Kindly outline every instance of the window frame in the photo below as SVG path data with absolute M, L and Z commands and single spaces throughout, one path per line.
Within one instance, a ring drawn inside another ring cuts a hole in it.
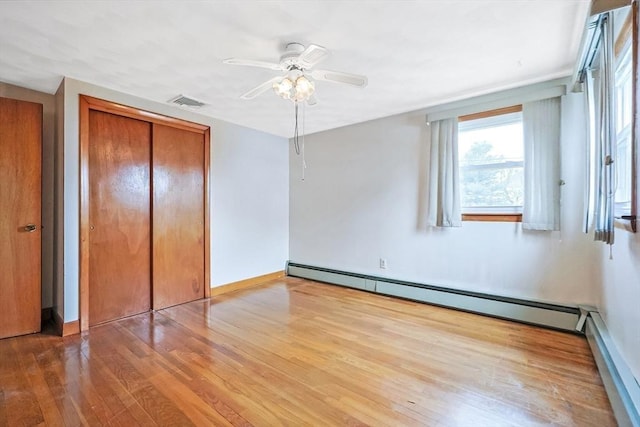
M 462 221 L 485 222 L 511 222 L 515 223 L 522 222 L 522 212 L 508 212 L 508 207 L 503 211 L 499 211 L 500 207 L 496 207 L 492 209 L 490 208 L 484 210 L 491 210 L 495 209 L 495 212 L 473 212 L 473 208 L 462 212 Z M 462 122 L 481 119 L 514 113 L 522 112 L 522 104 L 517 104 L 511 106 L 495 109 L 459 116 L 457 120 L 459 125 Z
M 638 198 L 637 177 L 639 167 L 638 164 L 638 137 L 640 134 L 640 120 L 638 120 L 638 103 L 640 98 L 638 95 L 640 74 L 639 70 L 638 61 L 640 57 L 640 50 L 638 36 L 640 29 L 640 9 L 637 2 L 634 1 L 631 6 L 632 23 L 631 27 L 632 41 L 632 102 L 632 127 L 631 131 L 632 180 L 631 185 L 632 189 L 631 206 L 631 218 L 630 223 L 632 232 L 636 233 L 637 229 Z

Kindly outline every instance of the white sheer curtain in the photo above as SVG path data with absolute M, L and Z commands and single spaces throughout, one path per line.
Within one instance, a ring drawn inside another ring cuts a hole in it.
M 559 230 L 560 222 L 560 98 L 552 98 L 523 104 L 524 160 L 524 196 L 522 225 L 523 229 L 536 230 Z
M 593 222 L 595 230 L 595 240 L 613 244 L 614 240 L 614 176 L 613 151 L 615 138 L 614 105 L 613 97 L 614 83 L 613 56 L 613 30 L 611 24 L 611 16 L 608 12 L 600 22 L 602 26 L 602 37 L 597 68 L 588 74 L 587 81 L 587 93 L 590 106 L 589 113 L 591 143 L 593 146 L 592 157 L 594 177 L 591 181 L 594 187 L 591 192 L 594 198 L 591 209 L 593 209 Z
M 586 120 L 586 133 L 588 141 L 585 159 L 586 161 L 585 186 L 584 190 L 585 200 L 585 205 L 583 221 L 583 230 L 585 234 L 589 233 L 594 223 L 595 201 L 595 164 L 594 160 L 596 157 L 595 137 L 596 133 L 595 109 L 595 105 L 599 103 L 597 99 L 597 91 L 594 93 L 594 87 L 600 85 L 595 81 L 600 78 L 590 70 L 586 70 L 586 76 L 584 84 Z
M 450 118 L 431 122 L 431 143 L 430 156 L 429 187 L 428 224 L 432 226 L 445 227 L 458 227 L 462 226 L 460 203 L 459 177 L 458 170 L 458 125 L 457 118 Z

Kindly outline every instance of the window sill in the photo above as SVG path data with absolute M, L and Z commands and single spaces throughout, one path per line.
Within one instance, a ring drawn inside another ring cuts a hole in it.
M 522 213 L 510 214 L 477 214 L 462 214 L 462 220 L 465 221 L 490 222 L 522 222 Z
M 614 218 L 614 226 L 615 228 L 624 230 L 632 233 L 636 233 L 637 231 L 637 223 L 638 219 L 633 219 L 633 220 L 626 218 L 624 219 L 620 217 L 616 216 Z

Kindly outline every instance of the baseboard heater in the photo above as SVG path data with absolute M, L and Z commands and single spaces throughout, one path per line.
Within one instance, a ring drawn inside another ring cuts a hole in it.
M 386 295 L 393 296 L 495 317 L 577 333 L 581 333 L 583 321 L 579 308 L 491 295 L 417 283 L 396 280 L 367 275 L 359 274 L 288 262 L 287 267 L 287 275 L 329 283 Z
M 621 357 L 612 341 L 605 324 L 598 312 L 590 312 L 586 322 L 585 333 L 593 354 L 615 415 L 618 425 L 622 427 L 640 427 L 640 386 L 626 363 Z

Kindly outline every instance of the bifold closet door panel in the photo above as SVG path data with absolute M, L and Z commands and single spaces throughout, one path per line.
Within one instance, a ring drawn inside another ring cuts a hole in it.
M 10 337 L 40 331 L 41 315 L 41 192 L 42 105 L 34 103 L 4 98 L 0 98 L 0 338 Z
M 89 321 L 91 325 L 136 314 L 150 310 L 151 306 L 151 226 L 150 193 L 151 123 L 98 111 L 91 110 L 89 116 L 90 137 L 89 148 L 89 184 L 90 190 L 89 223 Z
M 152 172 L 153 214 L 153 308 L 157 310 L 177 304 L 204 298 L 204 134 L 155 124 L 153 125 Z

